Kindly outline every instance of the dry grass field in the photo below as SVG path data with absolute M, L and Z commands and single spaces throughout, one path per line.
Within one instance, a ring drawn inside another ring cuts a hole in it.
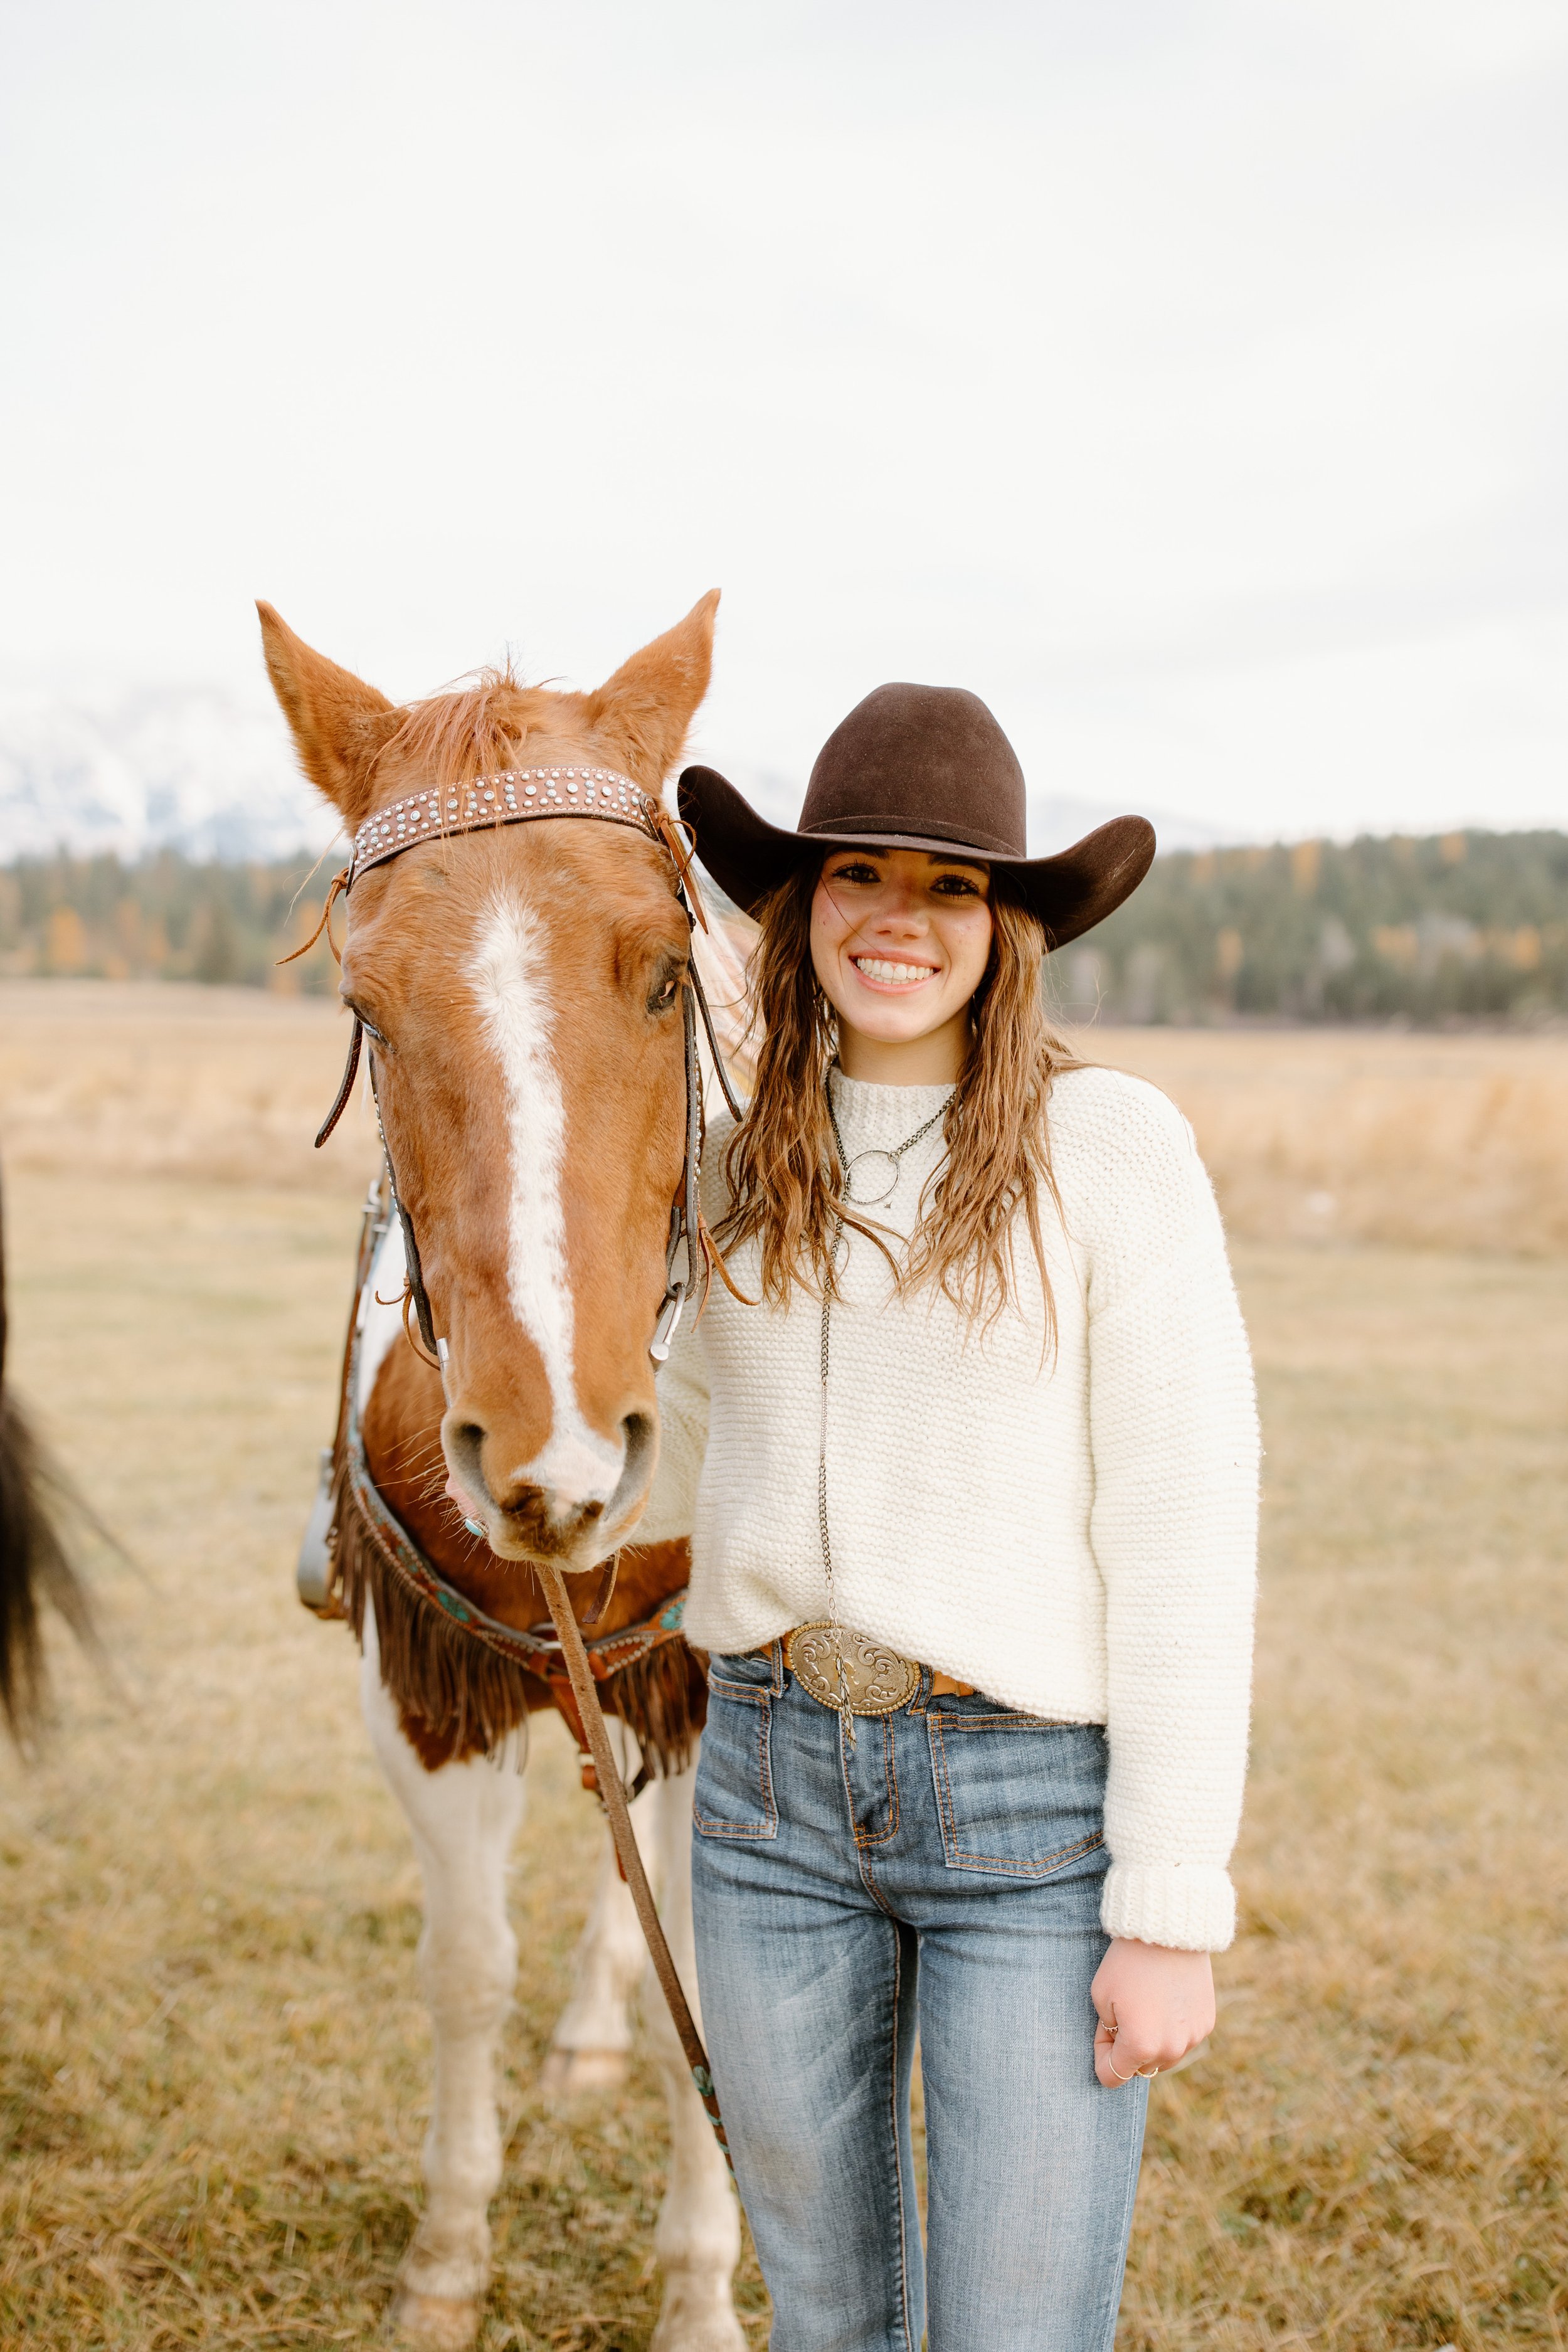
M 426 2028 L 414 1981 L 416 1874 L 358 1726 L 352 1643 L 294 1603 L 291 1558 L 330 1418 L 366 1131 L 312 1160 L 308 1139 L 337 1079 L 343 1032 L 327 1008 L 236 993 L 65 985 L 0 987 L 0 1147 L 6 1158 L 18 1383 L 139 1567 L 99 1567 L 105 1670 L 59 1651 L 59 1733 L 31 1769 L 0 1755 L 0 2344 L 96 2352 L 373 2342 L 413 2210 L 427 2084 Z M 1568 2346 L 1568 1838 L 1566 1834 L 1568 1260 L 1557 1254 L 1563 1176 L 1534 1139 L 1568 1135 L 1568 1050 L 1561 1042 L 1105 1033 L 1094 1047 L 1164 1083 L 1190 1112 L 1221 1177 L 1258 1359 L 1269 1459 L 1255 1766 L 1239 1867 L 1245 1933 L 1221 1964 L 1222 2021 L 1207 2063 L 1157 2087 L 1120 2342 L 1127 2352 L 1383 2352 L 1385 2347 Z M 660 2106 L 646 2069 L 621 2096 L 556 2115 L 536 2088 L 596 1853 L 595 1822 L 561 1739 L 540 1738 L 512 1892 L 524 1962 L 501 2077 L 509 2150 L 486 2351 L 637 2352 L 658 2307 L 647 2243 L 663 2158 Z M 766 2305 L 752 2271 L 742 2290 L 760 2345 Z
M 1568 1255 L 1568 1034 L 1442 1035 L 1371 1032 L 1090 1028 L 1069 1034 L 1084 1056 L 1131 1069 L 1167 1089 L 1194 1121 L 1233 1234 L 1264 1240 L 1365 1242 L 1526 1255 Z M 347 1043 L 346 1019 L 333 1003 L 238 989 L 62 981 L 0 982 L 0 1089 L 6 1167 L 196 1178 L 341 1192 L 363 1185 L 376 1159 L 374 1128 L 363 1098 L 342 1123 L 329 1155 L 313 1154 L 310 1140 L 334 1092 Z
M 1193 1121 L 1233 1234 L 1257 1239 L 1368 1243 L 1539 1255 L 1568 1254 L 1568 1034 L 1445 1034 L 1321 1030 L 1173 1030 L 1110 1028 L 1078 1034 L 1084 1055 L 1144 1075 L 1173 1096 Z

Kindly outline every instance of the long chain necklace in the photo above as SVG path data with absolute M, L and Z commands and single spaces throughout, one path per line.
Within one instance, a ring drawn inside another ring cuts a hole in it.
M 820 1331 L 820 1406 L 817 1496 L 821 1550 L 827 1597 L 828 1622 L 833 1646 L 841 1732 L 849 1748 L 856 1747 L 853 1712 L 843 1652 L 843 1631 L 837 1606 L 827 1510 L 827 1432 L 832 1286 L 825 1277 L 822 1295 Z M 843 1198 L 854 1205 L 879 1206 L 890 1199 L 898 1184 L 902 1158 L 936 1128 L 945 1116 L 951 1093 L 938 1110 L 900 1145 L 892 1150 L 872 1149 L 848 1158 L 833 1106 L 830 1082 L 827 1090 L 827 1108 L 843 1176 Z M 892 1173 L 883 1191 L 873 1196 L 858 1195 L 853 1188 L 854 1171 L 868 1159 L 889 1161 Z M 828 1253 L 830 1269 L 837 1269 L 845 1221 L 841 1213 L 835 1218 Z

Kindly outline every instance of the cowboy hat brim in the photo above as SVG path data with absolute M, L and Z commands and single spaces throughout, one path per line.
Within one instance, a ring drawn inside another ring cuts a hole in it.
M 768 894 L 804 861 L 842 845 L 896 847 L 968 856 L 1008 868 L 1013 886 L 1046 930 L 1047 952 L 1082 935 L 1113 912 L 1142 880 L 1155 855 L 1155 834 L 1148 820 L 1131 815 L 1112 818 L 1062 852 L 1032 860 L 973 835 L 891 832 L 879 823 L 859 827 L 840 819 L 831 830 L 794 832 L 768 824 L 717 771 L 696 765 L 682 772 L 677 793 L 680 815 L 694 833 L 698 858 L 730 898 L 747 914 L 753 914 Z

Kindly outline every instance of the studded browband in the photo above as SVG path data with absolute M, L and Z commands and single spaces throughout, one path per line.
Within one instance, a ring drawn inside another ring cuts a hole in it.
M 629 825 L 659 839 L 655 801 L 629 778 L 607 769 L 571 766 L 514 770 L 419 792 L 395 801 L 367 818 L 355 835 L 347 887 L 364 871 L 421 841 L 543 817 L 595 817 Z

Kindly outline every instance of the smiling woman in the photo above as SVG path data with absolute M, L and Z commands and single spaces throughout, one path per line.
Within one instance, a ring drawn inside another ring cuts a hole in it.
M 1045 1024 L 1041 956 L 1111 911 L 1147 870 L 1153 836 L 1142 819 L 1119 818 L 1056 859 L 1027 858 L 1019 763 L 985 705 L 959 690 L 895 685 L 868 697 L 824 747 L 797 832 L 767 827 L 711 770 L 687 771 L 680 797 L 704 863 L 759 923 L 757 1084 L 752 1108 L 705 1166 L 705 1209 L 738 1282 L 676 1346 L 662 1396 L 665 1454 L 644 1531 L 691 1539 L 688 1632 L 711 1654 L 709 1717 L 695 1789 L 694 1884 L 701 1998 L 737 2174 L 775 2310 L 775 2352 L 915 2352 L 922 2339 L 1017 2352 L 1105 2352 L 1113 2337 L 1150 2075 L 1182 2061 L 1214 2022 L 1209 1957 L 1235 1930 L 1229 1872 L 1245 1757 L 1258 1457 L 1249 1366 L 1214 1200 L 1184 1121 L 1151 1087 L 1077 1062 Z M 929 2250 L 916 2228 L 909 2101 L 918 2030 L 928 2132 Z

